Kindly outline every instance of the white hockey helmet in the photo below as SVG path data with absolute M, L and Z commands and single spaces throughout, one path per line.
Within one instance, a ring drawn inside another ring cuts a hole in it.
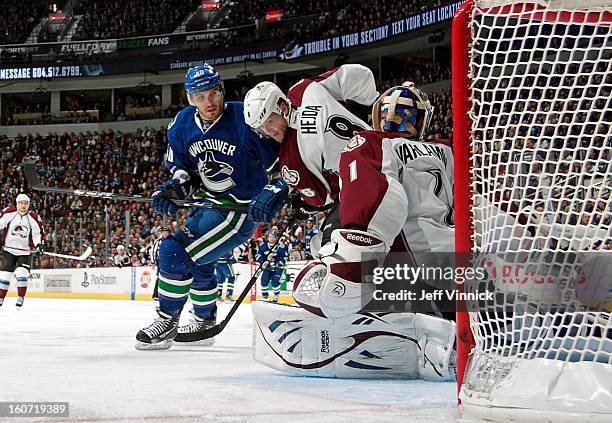
M 266 81 L 258 84 L 247 92 L 244 101 L 244 114 L 245 122 L 254 129 L 260 128 L 269 116 L 274 112 L 282 116 L 287 117 L 280 107 L 280 105 L 283 101 L 289 105 L 291 104 L 288 99 L 278 86 L 272 82 Z
M 29 205 L 31 201 L 28 195 L 21 193 L 16 198 L 16 202 L 17 204 L 21 202 L 27 202 Z

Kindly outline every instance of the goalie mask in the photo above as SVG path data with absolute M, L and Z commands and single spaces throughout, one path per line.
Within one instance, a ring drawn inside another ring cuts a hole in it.
M 433 108 L 430 103 L 426 94 L 416 88 L 412 82 L 404 82 L 403 86 L 396 86 L 389 89 L 382 94 L 373 105 L 372 113 L 373 127 L 376 131 L 395 132 L 407 132 L 412 139 L 423 139 L 432 119 L 433 113 Z

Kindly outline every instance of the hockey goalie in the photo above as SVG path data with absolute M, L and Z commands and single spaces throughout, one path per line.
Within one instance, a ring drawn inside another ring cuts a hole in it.
M 452 188 L 453 165 L 451 148 L 442 143 L 424 141 L 433 110 L 425 94 L 409 83 L 386 90 L 373 104 L 373 130 L 360 131 L 344 145 L 338 162 L 339 188 L 338 218 L 332 220 L 332 233 L 317 252 L 313 251 L 316 260 L 301 270 L 294 284 L 294 298 L 300 307 L 257 302 L 252 305 L 255 318 L 254 333 L 254 354 L 257 361 L 289 374 L 326 377 L 359 378 L 398 378 L 449 381 L 455 378 L 454 350 L 455 323 L 433 315 L 412 313 L 371 313 L 362 311 L 363 292 L 373 291 L 373 284 L 362 279 L 362 258 L 367 254 L 377 257 L 377 265 L 382 266 L 386 253 L 393 252 L 453 251 Z

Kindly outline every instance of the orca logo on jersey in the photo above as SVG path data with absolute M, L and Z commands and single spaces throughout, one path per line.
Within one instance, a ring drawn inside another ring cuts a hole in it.
M 298 171 L 292 170 L 290 169 L 286 166 L 282 166 L 281 171 L 281 175 L 285 181 L 288 185 L 295 186 L 299 183 L 300 179 L 300 176 Z
M 224 162 L 218 161 L 216 160 L 212 151 L 206 151 L 204 158 L 199 160 L 198 165 L 198 172 L 206 189 L 213 192 L 223 192 L 228 190 L 235 186 L 235 182 L 229 177 L 219 180 L 219 175 L 232 175 L 234 170 L 232 166 Z
M 363 131 L 367 129 L 351 121 L 344 116 L 340 115 L 332 115 L 327 120 L 325 132 L 331 131 L 335 136 L 342 139 L 349 140 L 354 137 L 357 132 Z

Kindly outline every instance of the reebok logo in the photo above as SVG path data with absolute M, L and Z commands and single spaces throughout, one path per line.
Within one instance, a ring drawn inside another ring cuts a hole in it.
M 349 233 L 346 238 L 351 241 L 358 241 L 369 244 L 370 246 L 372 243 L 372 239 L 364 236 L 351 234 Z
M 330 339 L 328 330 L 321 330 L 320 333 L 321 341 L 321 345 L 320 352 L 327 353 L 331 352 L 330 351 L 329 344 L 330 343 Z
M 369 246 L 374 245 L 380 243 L 380 240 L 376 239 L 376 238 L 364 235 L 351 233 L 342 233 L 342 235 L 346 240 L 358 245 L 364 246 L 368 245 Z

